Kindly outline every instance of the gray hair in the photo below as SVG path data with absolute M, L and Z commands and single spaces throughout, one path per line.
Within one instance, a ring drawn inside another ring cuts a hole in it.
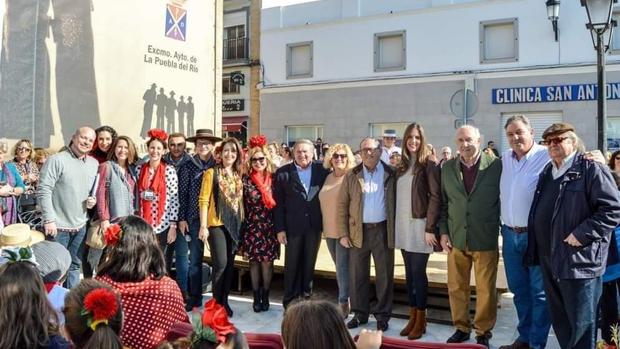
M 359 147 L 361 150 L 361 144 L 368 140 L 371 140 L 375 142 L 375 146 L 378 147 L 380 144 L 380 142 L 376 139 L 372 137 L 365 137 L 360 141 L 360 145 Z
M 310 147 L 314 148 L 314 143 L 308 139 L 297 139 L 293 147 L 293 151 L 294 150 L 299 146 L 304 144 L 307 145 L 312 146 Z
M 517 114 L 512 116 L 508 118 L 504 126 L 504 129 L 508 129 L 506 128 L 511 124 L 515 122 L 522 122 L 527 128 L 531 130 L 532 129 L 531 124 L 529 120 L 526 116 L 521 114 Z
M 578 137 L 576 133 L 572 131 L 568 131 L 567 133 L 566 131 L 566 136 L 573 141 L 574 146 L 575 150 L 579 153 L 585 153 L 585 146 L 582 140 Z
M 457 129 L 455 134 L 456 134 L 461 130 L 467 129 L 473 132 L 474 134 L 474 135 L 478 137 L 478 139 L 481 139 L 481 135 L 480 131 L 477 127 L 470 125 L 463 125 Z

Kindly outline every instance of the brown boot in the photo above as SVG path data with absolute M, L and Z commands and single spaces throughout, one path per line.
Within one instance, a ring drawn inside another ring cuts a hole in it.
M 427 311 L 418 309 L 416 317 L 416 321 L 411 331 L 407 336 L 409 340 L 412 340 L 421 338 L 424 333 L 425 335 L 426 329 L 426 312 Z
M 410 307 L 410 315 L 409 320 L 405 327 L 401 330 L 400 335 L 402 336 L 406 336 L 410 333 L 413 328 L 416 321 L 416 310 L 418 310 L 414 307 Z

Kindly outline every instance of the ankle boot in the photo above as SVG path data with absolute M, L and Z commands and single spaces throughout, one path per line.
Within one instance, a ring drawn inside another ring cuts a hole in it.
M 253 305 L 252 305 L 254 313 L 255 312 L 259 312 L 262 310 L 261 301 L 261 289 L 257 290 L 254 290 L 253 293 Z
M 408 336 L 411 331 L 412 330 L 416 320 L 416 314 L 417 316 L 416 310 L 418 310 L 414 307 L 410 307 L 410 315 L 409 320 L 405 327 L 401 330 L 400 335 L 403 336 Z
M 269 299 L 269 289 L 262 289 L 262 294 L 261 301 L 262 311 L 268 311 L 270 306 Z
M 409 334 L 408 337 L 409 340 L 412 340 L 421 338 L 424 333 L 425 335 L 426 329 L 426 311 L 424 310 L 418 309 L 417 311 L 415 324 L 414 324 L 413 328 Z

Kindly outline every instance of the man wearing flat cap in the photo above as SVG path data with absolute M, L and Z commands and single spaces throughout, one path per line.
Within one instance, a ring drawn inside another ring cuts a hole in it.
M 213 155 L 214 143 L 223 140 L 215 135 L 211 129 L 198 129 L 194 135 L 186 140 L 195 144 L 195 154 L 178 169 L 179 187 L 179 233 L 175 245 L 177 277 L 177 282 L 185 297 L 186 309 L 190 310 L 201 305 L 202 295 L 202 257 L 204 253 L 204 243 L 197 238 L 200 226 L 198 199 L 201 190 L 202 178 L 204 172 L 215 165 Z M 191 254 L 188 268 L 188 248 Z M 186 233 L 190 238 L 186 240 Z
M 391 129 L 386 129 L 383 134 L 383 138 L 382 151 L 380 159 L 386 164 L 390 164 L 390 156 L 394 153 L 402 154 L 402 149 L 396 146 L 395 143 L 397 135 L 395 130 Z
M 602 275 L 605 269 L 611 233 L 620 219 L 620 200 L 617 187 L 607 166 L 585 158 L 583 143 L 576 134 L 574 126 L 568 123 L 555 123 L 545 130 L 542 136 L 551 160 L 540 173 L 528 220 L 528 245 L 525 260 L 526 265 L 540 265 L 554 332 L 562 348 L 594 348 L 596 344 L 596 317 L 598 304 L 602 289 Z

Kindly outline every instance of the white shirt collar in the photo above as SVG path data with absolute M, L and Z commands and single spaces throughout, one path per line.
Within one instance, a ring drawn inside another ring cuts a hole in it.
M 577 152 L 573 150 L 573 152 L 562 160 L 562 163 L 560 167 L 556 167 L 555 161 L 551 160 L 552 166 L 552 175 L 555 180 L 565 174 L 566 171 L 572 166 L 573 162 L 573 160 Z

